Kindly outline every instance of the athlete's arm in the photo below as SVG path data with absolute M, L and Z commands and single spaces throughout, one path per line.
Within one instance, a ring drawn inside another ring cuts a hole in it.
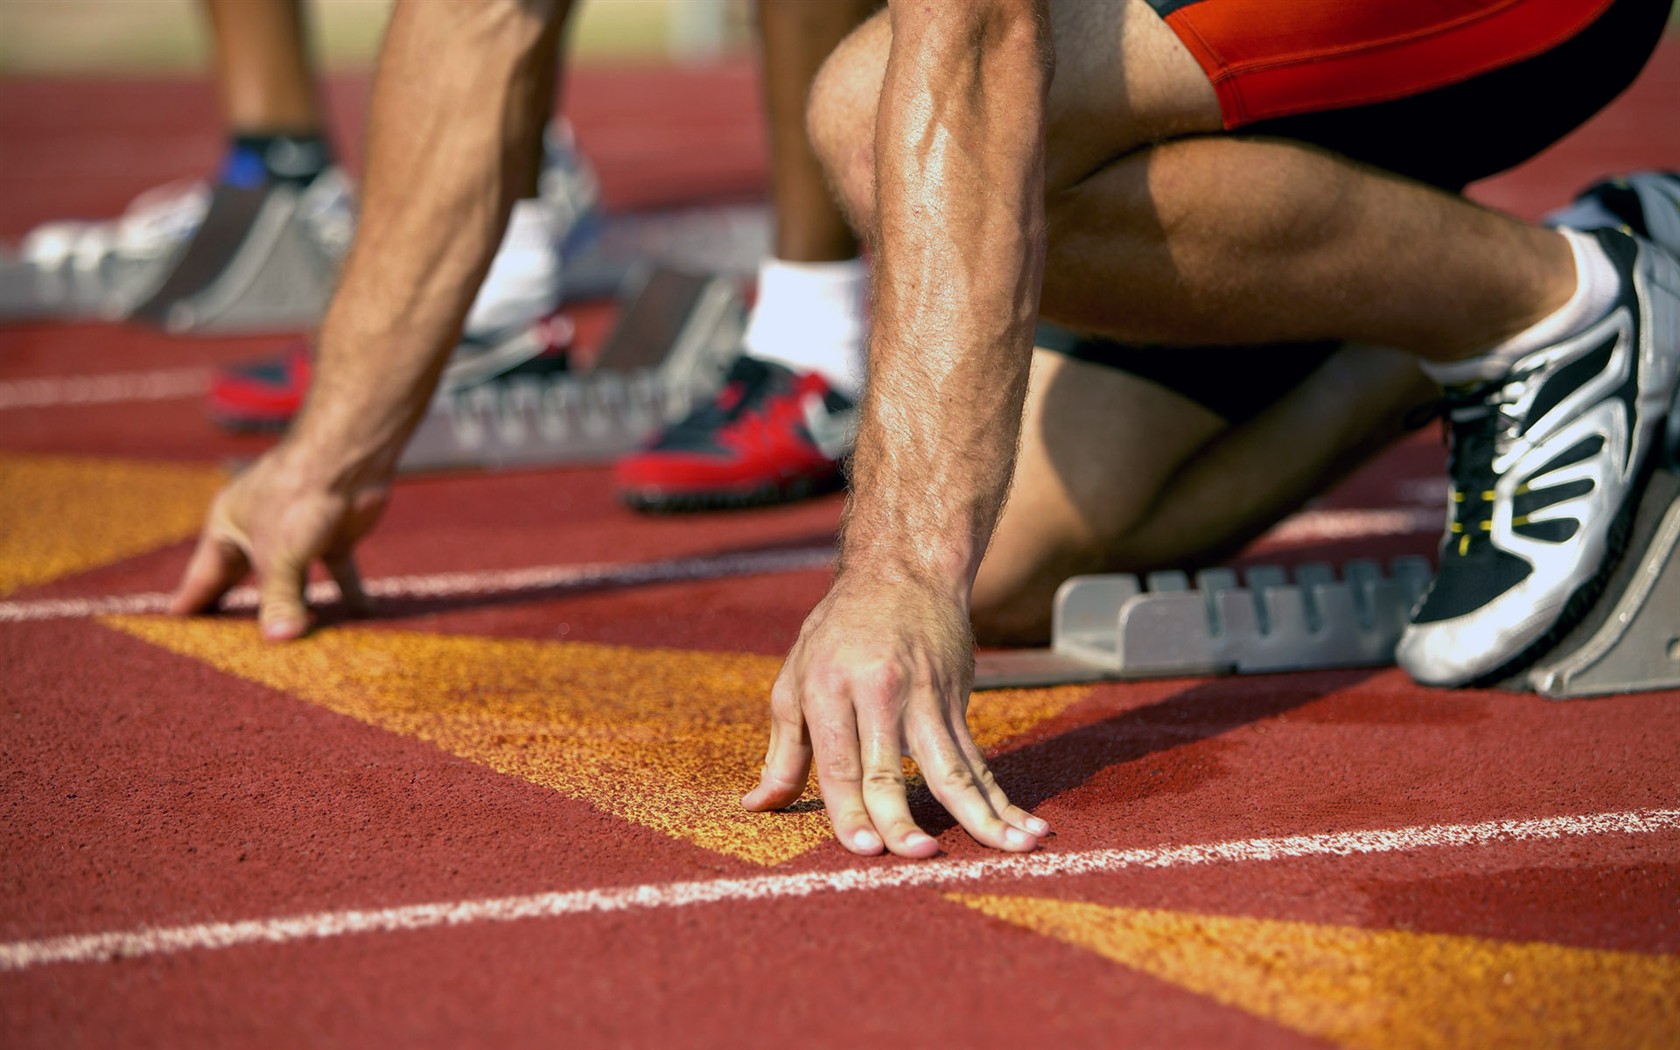
M 779 808 L 799 798 L 814 758 L 829 818 L 843 844 L 857 852 L 927 856 L 938 847 L 909 817 L 899 755 L 912 754 L 934 795 L 979 841 L 1008 850 L 1032 849 L 1048 826 L 1008 802 L 966 729 L 965 714 L 972 673 L 969 598 L 975 574 L 1005 496 L 1016 451 L 1044 253 L 1043 161 L 1044 101 L 1050 80 L 1051 42 L 1043 0 L 975 0 L 959 3 L 894 0 L 892 43 L 879 105 L 876 142 L 875 308 L 869 382 L 853 464 L 852 490 L 835 583 L 807 621 L 772 693 L 772 742 L 759 786 L 743 800 L 748 809 Z
M 563 15 L 565 2 L 502 0 L 472 3 L 409 2 L 396 6 L 382 50 L 370 112 L 364 207 L 351 255 L 321 330 L 318 365 L 307 403 L 285 439 L 219 495 L 172 604 L 176 613 L 205 609 L 252 569 L 261 579 L 260 625 L 269 638 L 294 638 L 308 628 L 302 588 L 311 562 L 324 559 L 351 603 L 363 602 L 350 550 L 383 509 L 400 450 L 421 416 L 506 224 L 523 166 L 532 164 L 542 115 L 535 83 L 547 26 Z

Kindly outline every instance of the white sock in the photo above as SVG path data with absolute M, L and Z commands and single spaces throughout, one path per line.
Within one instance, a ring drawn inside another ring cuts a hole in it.
M 833 262 L 801 263 L 768 258 L 760 266 L 756 300 L 743 341 L 749 353 L 799 371 L 818 371 L 836 391 L 855 399 L 862 387 L 868 271 L 862 259 Z
M 1557 231 L 1570 243 L 1575 266 L 1576 286 L 1571 298 L 1556 311 L 1519 333 L 1476 356 L 1451 362 L 1421 362 L 1424 372 L 1442 386 L 1456 386 L 1474 382 L 1494 380 L 1508 373 L 1517 359 L 1538 349 L 1560 342 L 1603 317 L 1620 291 L 1621 279 L 1595 238 L 1588 234 L 1565 228 Z
M 530 323 L 556 307 L 560 292 L 560 265 L 556 243 L 553 205 L 541 198 L 517 200 L 512 209 L 506 232 L 464 325 L 468 334 L 481 336 Z

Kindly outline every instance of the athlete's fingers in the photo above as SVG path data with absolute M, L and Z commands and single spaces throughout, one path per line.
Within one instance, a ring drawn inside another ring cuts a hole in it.
M 772 692 L 770 741 L 759 784 L 742 798 L 743 807 L 754 812 L 785 808 L 798 800 L 803 794 L 808 783 L 812 754 L 802 715 L 789 687 L 779 680 Z
M 201 537 L 169 603 L 169 613 L 176 615 L 185 615 L 204 611 L 213 607 L 221 597 L 244 577 L 250 568 L 248 559 L 237 545 L 215 537 L 207 530 Z
M 939 852 L 938 843 L 917 825 L 910 813 L 901 757 L 902 753 L 900 730 L 896 724 L 866 724 L 861 728 L 860 741 L 863 752 L 863 798 L 871 822 L 891 852 L 906 857 L 925 858 Z
M 1030 851 L 1037 846 L 1037 836 L 1003 820 L 992 806 L 981 786 L 978 777 L 945 724 L 937 719 L 921 719 L 909 729 L 912 753 L 933 795 L 976 840 L 995 848 L 1018 852 Z
M 309 624 L 308 613 L 304 598 L 306 563 L 288 556 L 276 556 L 259 569 L 261 576 L 258 616 L 259 629 L 264 638 L 275 641 L 290 640 L 300 637 L 307 631 Z
M 353 616 L 363 616 L 371 614 L 374 608 L 374 601 L 366 592 L 353 553 L 346 551 L 330 553 L 323 559 L 340 592 L 341 600 L 347 614 Z
M 862 791 L 863 770 L 854 708 L 849 697 L 834 697 L 820 702 L 809 721 L 819 788 L 835 834 L 846 848 L 859 855 L 875 855 L 885 847 L 881 835 L 874 827 Z
M 948 728 L 959 746 L 982 791 L 995 812 L 1008 823 L 1041 839 L 1051 831 L 1048 822 L 1028 812 L 1010 801 L 990 769 L 979 746 L 975 743 L 964 722 L 957 716 L 949 716 L 958 718 L 955 722 L 948 721 Z

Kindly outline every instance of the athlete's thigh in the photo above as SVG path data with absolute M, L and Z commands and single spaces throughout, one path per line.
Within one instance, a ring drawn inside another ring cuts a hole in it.
M 1139 0 L 1051 0 L 1050 10 L 1056 69 L 1047 102 L 1046 186 L 1050 193 L 1071 187 L 1117 157 L 1154 142 L 1222 129 L 1222 115 L 1214 88 L 1192 53 L 1149 3 Z

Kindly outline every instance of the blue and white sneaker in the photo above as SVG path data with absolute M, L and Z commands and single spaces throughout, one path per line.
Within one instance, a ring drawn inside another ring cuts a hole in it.
M 1452 502 L 1438 573 L 1398 645 L 1397 660 L 1418 682 L 1446 687 L 1497 682 L 1537 658 L 1589 611 L 1620 555 L 1649 470 L 1680 455 L 1680 259 L 1638 235 L 1603 229 L 1591 233 L 1621 278 L 1620 294 L 1600 319 L 1567 339 L 1520 356 L 1501 377 L 1447 390 Z

